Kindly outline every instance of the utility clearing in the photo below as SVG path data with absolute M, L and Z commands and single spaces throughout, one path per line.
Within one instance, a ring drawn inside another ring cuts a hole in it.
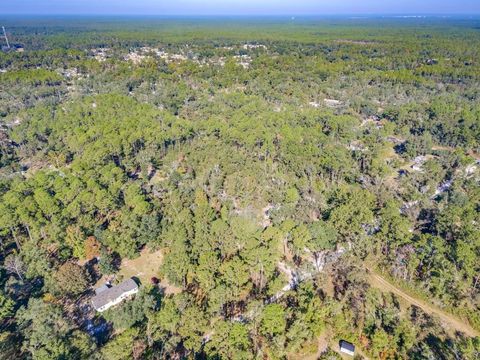
M 443 325 L 450 330 L 455 332 L 456 331 L 461 332 L 471 337 L 480 336 L 479 332 L 473 328 L 466 322 L 453 315 L 446 312 L 420 299 L 415 298 L 408 294 L 385 279 L 381 276 L 370 269 L 368 270 L 371 286 L 375 287 L 384 292 L 391 292 L 400 297 L 411 305 L 414 305 L 422 309 L 425 313 L 439 317 Z

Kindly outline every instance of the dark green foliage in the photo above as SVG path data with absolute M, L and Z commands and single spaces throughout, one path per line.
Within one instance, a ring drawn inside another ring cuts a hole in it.
M 279 20 L 157 20 L 82 20 L 41 22 L 34 18 L 15 22 L 15 37 L 27 46 L 25 53 L 0 52 L 0 117 L 0 353 L 10 358 L 59 359 L 146 359 L 187 358 L 234 359 L 315 357 L 319 337 L 332 344 L 343 338 L 356 344 L 357 349 L 373 359 L 478 358 L 479 340 L 447 332 L 434 318 L 388 294 L 374 290 L 364 267 L 376 265 L 395 279 L 479 330 L 480 206 L 478 155 L 480 148 L 479 36 L 477 19 L 304 19 L 286 24 Z M 161 250 L 161 262 L 153 280 L 140 273 L 141 291 L 134 297 L 94 318 L 88 311 L 93 283 L 108 277 L 120 282 L 130 261 L 146 250 Z M 337 359 L 333 346 L 319 357 Z M 105 328 L 92 325 L 107 320 Z
M 116 330 L 124 330 L 132 327 L 145 321 L 147 314 L 156 308 L 157 302 L 154 295 L 150 294 L 147 290 L 142 290 L 133 300 L 125 302 L 120 306 L 110 309 L 104 314 L 105 318 L 113 323 Z
M 100 254 L 99 265 L 99 271 L 104 275 L 109 275 L 113 274 L 118 270 L 115 265 L 115 257 L 109 252 L 104 248 L 103 247 Z

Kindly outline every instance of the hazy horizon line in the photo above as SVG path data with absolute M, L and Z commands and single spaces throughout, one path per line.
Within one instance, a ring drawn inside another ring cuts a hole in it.
M 259 13 L 255 14 L 222 13 L 190 14 L 182 13 L 160 14 L 142 13 L 0 13 L 0 16 L 109 16 L 113 17 L 122 16 L 134 16 L 157 17 L 209 17 L 214 16 L 237 17 L 290 17 L 294 16 L 309 17 L 337 16 L 342 17 L 364 17 L 368 16 L 385 17 L 404 17 L 408 18 L 423 17 L 476 17 L 480 16 L 480 12 L 476 13 L 391 13 L 382 13 L 377 13 L 295 13 L 273 14 L 267 14 Z

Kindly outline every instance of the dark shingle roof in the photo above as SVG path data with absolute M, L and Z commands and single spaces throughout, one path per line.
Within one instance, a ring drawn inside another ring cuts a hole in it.
M 92 303 L 95 309 L 98 309 L 121 296 L 124 293 L 138 288 L 138 286 L 133 279 L 127 279 L 121 283 L 105 290 L 96 295 L 92 299 Z

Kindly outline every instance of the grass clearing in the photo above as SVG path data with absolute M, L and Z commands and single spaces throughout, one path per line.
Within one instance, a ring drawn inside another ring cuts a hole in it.
M 180 293 L 182 289 L 170 284 L 166 279 L 160 277 L 160 270 L 163 260 L 163 249 L 152 251 L 146 247 L 140 252 L 140 256 L 134 259 L 128 259 L 124 258 L 121 263 L 119 272 L 114 276 L 124 279 L 133 277 L 138 278 L 143 285 L 150 284 L 152 277 L 156 277 L 160 279 L 160 285 L 164 290 L 166 295 Z M 105 282 L 110 279 L 104 276 L 97 281 L 96 288 Z
M 148 248 L 144 248 L 141 252 L 139 257 L 130 260 L 125 258 L 122 260 L 118 274 L 119 276 L 123 276 L 123 278 L 133 277 L 137 277 L 144 284 L 149 283 L 152 277 L 159 277 L 159 273 L 160 267 L 163 261 L 163 251 L 159 250 L 152 253 Z

